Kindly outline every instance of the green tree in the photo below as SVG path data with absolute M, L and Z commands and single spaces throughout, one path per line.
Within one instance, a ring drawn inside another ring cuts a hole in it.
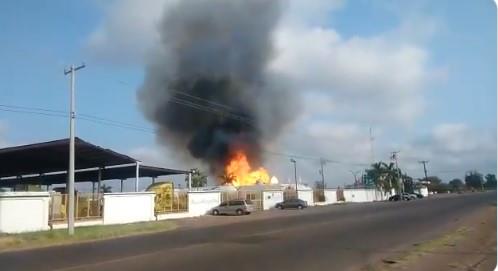
M 471 171 L 465 174 L 465 182 L 466 186 L 472 189 L 482 189 L 482 186 L 484 182 L 482 174 L 476 171 Z
M 396 169 L 394 163 L 387 164 L 383 162 L 379 162 L 371 165 L 371 168 L 366 170 L 366 175 L 369 180 L 373 181 L 376 187 L 388 193 L 392 188 L 397 189 L 399 188 L 398 181 L 400 175 L 401 175 L 399 170 Z
M 457 177 L 449 182 L 449 185 L 453 192 L 454 191 L 461 191 L 463 189 L 464 185 L 463 181 Z
M 496 189 L 497 187 L 497 182 L 496 175 L 494 174 L 487 174 L 485 177 L 486 182 L 485 182 L 484 186 L 488 189 Z
M 442 182 L 442 181 L 439 177 L 435 176 L 430 176 L 425 179 L 429 182 L 428 186 L 428 190 L 433 192 L 442 193 L 447 193 L 450 189 L 449 185 L 446 183 Z
M 189 170 L 192 172 L 191 175 L 191 186 L 194 187 L 203 187 L 207 185 L 207 175 L 206 175 L 201 171 L 197 168 L 196 168 Z M 189 178 L 188 174 L 185 178 L 185 182 L 187 187 L 188 187 Z
M 233 174 L 229 174 L 225 172 L 225 173 L 219 176 L 221 180 L 223 185 L 227 184 L 231 184 L 236 180 L 236 176 Z

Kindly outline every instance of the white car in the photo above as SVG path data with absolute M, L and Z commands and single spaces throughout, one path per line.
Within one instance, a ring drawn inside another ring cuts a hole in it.
M 413 200 L 418 199 L 417 195 L 409 193 L 403 193 L 403 196 L 409 200 Z

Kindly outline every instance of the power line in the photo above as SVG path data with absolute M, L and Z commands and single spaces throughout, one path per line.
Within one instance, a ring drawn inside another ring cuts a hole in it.
M 15 109 L 28 110 L 42 111 L 45 112 L 60 113 L 67 114 L 68 112 L 69 111 L 58 110 L 48 109 L 44 108 L 34 107 L 18 106 L 14 105 L 0 104 L 0 107 Z
M 107 126 L 111 126 L 120 128 L 133 130 L 137 131 L 150 133 L 152 134 L 156 134 L 154 130 L 145 128 L 136 127 L 124 125 L 107 121 L 101 121 L 97 119 L 88 118 L 84 117 L 78 117 L 79 120 L 82 120 L 99 124 Z
M 207 103 L 212 105 L 221 107 L 226 109 L 235 111 L 234 108 L 220 103 L 216 102 L 203 98 L 193 95 L 180 91 L 175 90 L 173 89 L 169 89 L 169 91 L 191 98 L 195 99 L 196 100 L 203 101 Z
M 244 117 L 239 114 L 238 114 L 236 109 L 230 106 L 220 103 L 207 99 L 187 93 L 183 91 L 177 91 L 179 90 L 169 88 L 168 91 L 171 92 L 199 101 L 201 101 L 207 103 L 212 106 L 216 107 L 220 107 L 219 108 L 215 108 L 211 107 L 213 109 L 219 109 L 223 108 L 222 110 L 227 111 L 224 113 L 229 113 L 232 115 L 237 115 L 240 117 Z M 181 104 L 182 100 L 184 102 L 189 102 L 194 104 L 199 107 L 209 107 L 204 105 L 199 104 L 195 104 L 194 102 L 183 99 L 179 97 L 170 97 L 170 100 L 167 102 L 172 102 L 188 106 L 190 106 L 182 103 Z M 125 85 L 130 85 L 130 84 L 124 81 L 120 80 L 118 82 Z M 203 110 L 204 109 L 198 108 L 195 109 Z M 208 112 L 212 112 L 214 111 L 210 111 Z M 246 118 L 249 119 L 250 121 L 250 118 Z
M 58 117 L 67 118 L 67 115 L 58 114 L 52 113 L 48 113 L 25 110 L 20 110 L 12 109 L 0 108 L 0 111 L 8 112 L 23 113 L 27 114 L 38 115 L 54 117 Z
M 149 132 L 155 132 L 154 130 L 149 128 L 129 123 L 110 119 L 100 117 L 92 115 L 86 114 L 79 114 L 79 119 L 87 120 L 88 121 L 92 121 L 96 123 L 103 123 L 121 127 L 124 128 L 129 128 L 139 130 L 143 130 Z
M 77 119 L 90 122 L 101 125 L 115 127 L 153 134 L 157 134 L 156 130 L 129 123 L 82 113 L 77 115 Z M 0 104 L 0 109 L 0 111 L 4 111 L 25 113 L 49 116 L 60 117 L 67 118 L 67 112 L 59 110 L 55 110 L 43 108 L 10 105 Z M 368 163 L 358 163 L 346 161 L 340 161 L 323 157 L 277 152 L 270 150 L 263 150 L 263 152 L 273 155 L 302 160 L 316 161 L 319 162 L 323 161 L 327 163 L 339 164 L 357 166 L 368 166 Z M 10 109 L 5 109 L 1 107 L 16 108 L 23 108 L 22 110 Z M 38 112 L 32 110 L 44 111 L 46 112 Z
M 206 112 L 213 113 L 229 118 L 236 120 L 241 121 L 248 124 L 253 124 L 254 121 L 250 118 L 236 114 L 226 110 L 218 108 L 212 106 L 199 104 L 191 101 L 182 99 L 177 97 L 172 97 L 167 101 L 182 105 L 187 106 L 194 109 L 200 110 Z
M 67 112 L 60 110 L 55 110 L 35 107 L 17 106 L 12 105 L 0 104 L 0 111 L 38 115 L 54 117 L 58 117 L 67 118 Z M 154 132 L 154 130 L 149 128 L 144 127 L 133 124 L 115 120 L 100 117 L 88 114 L 78 114 L 75 118 L 79 119 L 92 122 L 94 123 L 110 125 L 115 127 L 126 128 L 148 132 Z

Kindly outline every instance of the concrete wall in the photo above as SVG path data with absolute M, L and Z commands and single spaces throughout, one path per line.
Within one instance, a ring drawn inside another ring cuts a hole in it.
M 346 202 L 370 202 L 383 200 L 382 195 L 379 190 L 373 189 L 344 189 L 344 197 Z
M 283 191 L 277 190 L 273 191 L 264 191 L 263 194 L 263 210 L 267 210 L 275 207 L 276 204 L 280 202 L 283 202 Z
M 188 198 L 189 214 L 192 216 L 198 216 L 207 214 L 214 207 L 218 206 L 221 202 L 221 196 L 220 192 L 202 191 L 197 192 L 188 192 Z
M 150 221 L 155 220 L 154 211 L 154 202 L 155 192 L 131 192 L 129 193 L 108 193 L 103 196 L 104 201 L 103 222 L 105 224 L 118 224 L 145 221 Z
M 96 226 L 103 225 L 103 220 L 101 219 L 93 219 L 89 220 L 80 220 L 75 221 L 74 225 L 75 227 L 79 227 Z M 51 225 L 51 229 L 67 229 L 68 227 L 67 223 L 56 223 Z
M 427 197 L 429 195 L 428 188 L 426 187 L 421 187 L 423 188 L 416 189 L 415 192 L 420 194 L 424 196 L 425 197 Z
M 302 200 L 307 202 L 308 206 L 312 206 L 314 205 L 313 192 L 312 190 L 298 190 L 298 198 Z
M 177 219 L 193 217 L 195 216 L 193 215 L 188 212 L 180 212 L 178 213 L 167 213 L 157 214 L 156 216 L 156 220 L 164 220 L 173 219 Z
M 15 233 L 48 230 L 49 228 L 48 222 L 49 212 L 49 206 L 50 196 L 48 192 L 4 192 L 0 194 L 0 232 L 5 233 Z
M 326 189 L 324 190 L 325 200 L 325 204 L 332 204 L 337 203 L 337 190 L 335 189 Z

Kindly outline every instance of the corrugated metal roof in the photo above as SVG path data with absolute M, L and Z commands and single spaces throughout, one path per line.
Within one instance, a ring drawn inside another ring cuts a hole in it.
M 69 139 L 58 140 L 26 145 L 11 147 L 0 149 L 0 179 L 0 186 L 4 185 L 23 184 L 54 184 L 65 183 L 67 179 L 67 174 L 69 154 Z M 134 165 L 138 160 L 126 155 L 87 142 L 79 138 L 75 138 L 75 167 L 77 171 L 75 177 L 75 182 L 96 181 L 98 174 L 98 169 L 103 167 L 101 180 L 116 179 L 123 179 L 135 177 L 136 171 L 136 166 Z M 140 165 L 140 177 L 154 177 L 177 174 L 186 174 L 188 171 Z M 18 176 L 23 178 L 12 178 L 6 179 L 6 177 L 16 177 Z

